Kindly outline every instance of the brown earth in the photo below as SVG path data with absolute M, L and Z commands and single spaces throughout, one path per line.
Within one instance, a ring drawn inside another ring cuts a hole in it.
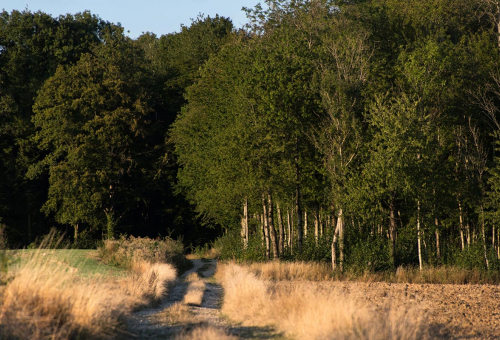
M 311 285 L 316 285 L 318 289 L 332 290 L 337 292 L 341 295 L 365 305 L 373 306 L 374 310 L 378 311 L 391 307 L 415 308 L 425 315 L 425 321 L 430 333 L 430 338 L 449 339 L 500 339 L 500 287 L 496 285 L 472 285 L 383 283 L 379 282 L 373 283 L 347 282 L 304 282 L 300 284 Z M 281 285 L 299 284 L 298 282 L 276 282 L 276 289 Z

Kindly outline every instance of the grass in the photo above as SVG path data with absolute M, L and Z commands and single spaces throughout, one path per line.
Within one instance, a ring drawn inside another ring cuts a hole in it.
M 70 249 L 48 249 L 38 250 L 24 249 L 22 250 L 8 251 L 11 255 L 14 268 L 32 260 L 34 256 L 40 257 L 37 261 L 44 262 L 43 257 L 47 261 L 64 266 L 67 266 L 69 271 L 75 271 L 78 275 L 87 277 L 98 276 L 110 276 L 121 277 L 126 276 L 128 272 L 125 269 L 103 263 L 99 258 L 98 250 Z
M 259 277 L 266 280 L 282 281 L 287 280 L 296 280 L 319 281 L 329 280 L 346 281 L 371 282 L 405 283 L 426 284 L 500 284 L 500 273 L 497 271 L 483 271 L 476 269 L 467 269 L 449 266 L 431 267 L 432 266 L 424 267 L 421 272 L 418 267 L 400 267 L 395 271 L 369 272 L 353 272 L 347 271 L 343 273 L 337 272 L 333 272 L 329 264 L 320 262 L 305 262 L 301 261 L 293 262 L 258 262 L 246 264 L 246 268 Z
M 389 306 L 384 310 L 375 312 L 371 307 L 354 301 L 347 295 L 342 295 L 310 285 L 305 282 L 297 281 L 292 285 L 282 286 L 258 277 L 248 268 L 231 263 L 219 265 L 217 276 L 222 283 L 225 290 L 224 300 L 222 310 L 231 319 L 247 326 L 272 326 L 289 337 L 307 340 L 326 339 L 423 339 L 428 337 L 422 314 L 418 309 L 407 310 Z
M 184 304 L 189 305 L 197 306 L 201 306 L 206 286 L 204 281 L 200 279 L 198 273 L 191 273 L 185 278 L 189 283 L 186 293 L 183 300 Z
M 224 329 L 217 327 L 206 325 L 201 326 L 197 327 L 190 331 L 183 332 L 175 337 L 175 340 L 237 340 L 238 338 L 234 336 L 228 334 Z
M 179 325 L 188 323 L 192 321 L 193 317 L 192 313 L 187 305 L 181 302 L 177 302 L 166 308 L 161 312 L 154 316 L 155 321 L 162 323 L 165 323 L 171 325 Z
M 171 264 L 150 262 L 139 259 L 132 259 L 128 271 L 100 263 L 95 256 L 96 252 L 84 250 L 56 250 L 38 249 L 21 251 L 11 254 L 15 259 L 14 264 L 9 268 L 7 282 L 0 290 L 0 338 L 13 339 L 100 339 L 113 338 L 124 325 L 124 321 L 134 310 L 157 302 L 164 297 L 170 284 L 176 277 L 176 270 Z

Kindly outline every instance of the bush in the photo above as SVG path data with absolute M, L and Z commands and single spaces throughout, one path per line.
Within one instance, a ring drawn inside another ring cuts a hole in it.
M 363 241 L 360 240 L 355 244 L 350 247 L 348 256 L 346 258 L 346 267 L 352 272 L 358 273 L 369 272 L 373 272 L 387 270 L 393 268 L 392 260 L 390 254 L 389 242 L 378 238 L 369 238 Z
M 107 264 L 116 266 L 127 269 L 131 268 L 134 262 L 163 263 L 170 263 L 174 265 L 179 272 L 183 272 L 192 265 L 190 261 L 186 260 L 183 254 L 183 245 L 181 241 L 172 239 L 168 237 L 163 239 L 159 238 L 154 239 L 137 237 L 132 236 L 128 237 L 123 236 L 117 240 L 106 240 L 101 247 L 98 248 L 100 257 L 103 262 Z
M 245 249 L 239 231 L 230 231 L 230 232 L 216 240 L 213 245 L 219 254 L 219 258 L 222 260 L 256 261 L 265 261 L 265 248 L 262 244 L 261 236 L 256 234 L 250 236 L 250 237 L 247 249 Z

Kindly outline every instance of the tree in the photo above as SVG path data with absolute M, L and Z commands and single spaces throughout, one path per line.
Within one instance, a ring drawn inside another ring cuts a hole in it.
M 119 220 L 136 199 L 130 182 L 142 174 L 137 167 L 137 158 L 143 152 L 141 142 L 146 138 L 148 121 L 152 112 L 149 102 L 149 94 L 143 84 L 147 84 L 147 74 L 141 64 L 142 52 L 133 46 L 130 40 L 123 36 L 123 30 L 117 27 L 104 33 L 104 43 L 93 50 L 93 54 L 86 54 L 73 66 L 59 67 L 54 75 L 43 86 L 34 105 L 33 123 L 37 129 L 34 140 L 46 156 L 30 168 L 30 175 L 34 176 L 48 170 L 50 184 L 47 201 L 44 206 L 45 213 L 55 212 L 58 223 L 68 223 L 74 225 L 76 237 L 79 224 L 84 223 L 94 227 L 103 227 L 108 238 L 113 237 Z

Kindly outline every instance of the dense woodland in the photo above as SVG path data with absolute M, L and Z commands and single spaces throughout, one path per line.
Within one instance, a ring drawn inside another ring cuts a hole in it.
M 179 32 L 160 36 L 147 33 L 134 40 L 124 36 L 124 29 L 87 12 L 55 18 L 41 12 L 16 11 L 0 14 L 0 217 L 12 245 L 27 245 L 54 226 L 68 233 L 80 248 L 123 234 L 183 237 L 186 244 L 201 245 L 222 233 L 223 256 L 257 260 L 282 258 L 332 261 L 333 268 L 368 270 L 392 269 L 402 265 L 454 265 L 492 270 L 500 270 L 500 0 L 373 0 L 363 1 L 303 0 L 266 0 L 266 6 L 246 9 L 250 24 L 236 29 L 228 17 L 199 17 Z

